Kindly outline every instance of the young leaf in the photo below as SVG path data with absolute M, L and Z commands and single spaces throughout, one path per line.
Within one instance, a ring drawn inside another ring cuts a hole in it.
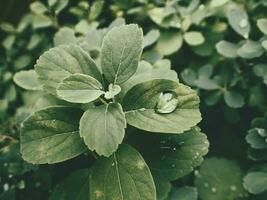
M 237 51 L 239 47 L 238 45 L 230 42 L 224 41 L 220 41 L 220 42 L 216 44 L 216 48 L 217 52 L 224 56 L 228 58 L 234 58 L 238 57 Z
M 81 110 L 75 108 L 59 106 L 51 107 L 36 112 L 27 119 L 23 124 L 21 131 L 21 151 L 23 159 L 31 163 L 35 164 L 56 163 L 64 161 L 75 157 L 86 151 L 86 147 L 83 142 L 79 135 L 79 120 L 82 114 Z
M 244 178 L 244 186 L 250 193 L 254 194 L 258 194 L 263 192 L 267 190 L 267 172 L 249 172 Z
M 117 103 L 111 103 L 91 108 L 89 108 L 83 115 L 80 121 L 80 135 L 84 140 L 89 149 L 93 151 L 95 150 L 99 155 L 109 156 L 117 150 L 118 146 L 122 141 L 124 137 L 126 125 L 126 121 L 121 105 Z
M 143 37 L 142 29 L 138 28 L 138 26 L 134 24 L 125 25 L 113 28 L 112 30 L 108 32 L 106 36 L 104 37 L 102 46 L 100 60 L 101 58 L 101 67 L 106 78 L 110 83 L 116 84 L 120 84 L 124 82 L 130 78 L 134 74 L 136 70 L 142 53 Z
M 37 64 L 35 65 L 35 69 L 38 75 L 40 81 L 43 85 L 44 90 L 51 94 L 56 95 L 56 89 L 61 81 L 70 75 L 75 73 L 79 73 L 89 75 L 93 77 L 102 83 L 102 77 L 95 63 L 91 57 L 83 50 L 79 46 L 75 45 L 63 45 L 58 47 L 53 48 L 47 51 L 37 60 Z
M 192 46 L 195 46 L 200 45 L 205 42 L 205 39 L 202 33 L 201 32 L 191 31 L 192 32 L 187 32 L 184 34 L 184 38 L 187 43 Z
M 239 48 L 237 52 L 240 57 L 250 59 L 256 58 L 261 56 L 264 52 L 264 51 L 263 47 L 262 47 L 260 42 L 257 42 L 249 40 L 247 41 Z
M 51 194 L 49 198 L 49 200 L 87 200 L 89 199 L 90 191 L 91 171 L 87 169 L 82 169 L 72 173 L 66 178 L 58 185 L 55 187 Z
M 236 32 L 242 36 L 247 39 L 249 36 L 250 29 L 250 25 L 247 13 L 246 12 L 243 8 L 239 7 L 235 7 L 228 10 L 227 15 L 228 21 L 231 26 Z
M 181 33 L 177 32 L 162 32 L 160 36 L 159 40 L 156 45 L 156 49 L 160 54 L 165 55 L 170 55 L 177 51 L 181 48 L 183 43 L 183 39 Z
M 204 161 L 200 168 L 200 169 L 196 175 L 195 184 L 197 187 L 200 199 L 211 200 L 235 200 L 241 198 L 246 199 L 247 194 L 242 185 L 243 172 L 237 164 L 231 161 L 223 159 L 211 158 Z
M 57 93 L 58 97 L 69 102 L 76 103 L 87 103 L 91 102 L 95 100 L 103 94 L 104 94 L 104 91 L 100 90 L 102 89 L 102 85 L 97 80 L 92 77 L 88 75 L 81 74 L 75 73 L 76 74 L 72 74 L 66 78 L 58 85 L 57 89 Z
M 38 79 L 36 72 L 33 70 L 29 70 L 27 71 L 21 71 L 16 73 L 13 78 L 14 82 L 21 87 L 27 90 L 41 90 L 42 88 L 42 87 Z
M 92 170 L 91 185 L 90 200 L 103 200 L 107 199 L 134 200 L 138 199 L 147 200 L 156 200 L 156 191 L 152 176 L 147 165 L 142 157 L 136 150 L 131 147 L 124 144 L 120 146 L 117 152 L 108 158 L 102 158 L 97 161 L 94 165 Z
M 226 91 L 224 94 L 224 99 L 228 106 L 235 108 L 239 108 L 243 106 L 245 104 L 244 97 L 240 94 L 238 92 L 230 91 Z
M 144 39 L 143 48 L 147 47 L 151 45 L 157 41 L 160 36 L 160 34 L 159 30 L 155 29 L 153 29 L 147 33 L 144 37 Z
M 126 114 L 127 123 L 140 129 L 152 132 L 167 133 L 182 133 L 187 130 L 194 126 L 201 120 L 201 116 L 199 110 L 199 99 L 195 91 L 194 91 L 188 87 L 173 81 L 164 79 L 154 79 L 156 80 L 147 81 L 136 85 L 129 90 L 125 96 L 123 100 L 123 108 L 127 111 Z M 158 112 L 157 106 L 161 93 L 170 93 L 174 94 L 174 98 L 177 98 L 177 105 L 171 113 L 165 114 Z
M 70 0 L 48 0 L 48 4 L 51 8 L 52 7 L 56 14 L 58 14 L 68 5 L 69 1 Z
M 246 140 L 250 145 L 252 148 L 257 149 L 267 149 L 267 133 L 265 129 L 259 128 L 254 128 L 250 130 L 249 131 L 247 137 L 246 135 Z

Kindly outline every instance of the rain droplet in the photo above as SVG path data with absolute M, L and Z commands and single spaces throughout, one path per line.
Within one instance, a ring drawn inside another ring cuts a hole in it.
M 14 176 L 11 174 L 9 174 L 8 177 L 10 179 Z
M 4 167 L 7 167 L 8 165 L 8 163 L 4 163 Z
M 195 176 L 199 176 L 199 171 L 197 170 L 194 171 Z
M 204 183 L 204 187 L 208 188 L 209 187 L 209 183 L 205 182 L 207 183 Z
M 175 168 L 177 166 L 174 164 L 172 164 L 171 167 Z
M 248 20 L 246 19 L 242 19 L 241 21 L 240 19 L 239 26 L 242 28 L 244 28 L 248 26 Z
M 164 140 L 160 141 L 160 143 L 165 144 L 166 142 L 167 141 Z
M 161 93 L 159 96 L 158 101 L 156 107 L 156 111 L 162 114 L 167 114 L 173 112 L 176 108 L 178 104 L 178 100 L 175 93 L 171 92 L 167 92 L 165 93 Z
M 176 148 L 174 146 L 173 150 L 176 151 Z
M 185 142 L 183 141 L 178 143 L 180 144 L 178 145 L 182 146 Z
M 7 183 L 6 182 L 3 186 L 4 191 L 8 191 L 9 189 L 9 184 Z
M 215 193 L 217 192 L 217 189 L 214 187 L 212 187 L 211 190 L 214 194 Z

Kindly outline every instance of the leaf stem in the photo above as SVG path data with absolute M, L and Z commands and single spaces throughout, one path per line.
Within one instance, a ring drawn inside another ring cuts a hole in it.
M 104 99 L 101 97 L 99 97 L 99 99 L 103 104 L 108 105 L 108 104 L 105 99 Z

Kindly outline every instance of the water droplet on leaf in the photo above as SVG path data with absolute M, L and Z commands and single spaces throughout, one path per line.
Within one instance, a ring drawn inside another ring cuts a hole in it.
M 178 100 L 175 94 L 176 93 L 171 92 L 167 92 L 165 93 L 161 93 L 159 96 L 158 101 L 156 107 L 156 111 L 163 114 L 167 114 L 173 112 L 176 108 L 178 104 Z
M 215 193 L 217 192 L 217 189 L 214 187 L 212 187 L 211 190 L 214 194 Z

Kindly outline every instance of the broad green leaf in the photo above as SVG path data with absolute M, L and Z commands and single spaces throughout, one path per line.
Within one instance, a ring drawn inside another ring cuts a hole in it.
M 67 177 L 59 184 L 54 188 L 49 198 L 49 200 L 89 200 L 90 196 L 90 187 L 91 175 L 91 171 L 87 169 L 81 169 L 72 173 Z
M 264 52 L 264 51 L 263 47 L 262 47 L 260 42 L 257 42 L 249 40 L 247 41 L 239 48 L 237 52 L 240 57 L 250 59 L 256 58 L 261 56 Z
M 76 39 L 74 30 L 70 28 L 66 27 L 61 28 L 55 35 L 54 38 L 54 45 L 57 46 L 62 45 L 75 44 L 77 43 L 77 39 Z
M 267 34 L 267 18 L 261 18 L 263 19 L 258 19 L 257 21 L 257 25 L 261 32 L 265 34 L 266 36 Z
M 96 151 L 99 155 L 103 155 L 107 157 L 109 156 L 117 150 L 118 146 L 122 141 L 124 137 L 126 125 L 126 121 L 121 105 L 117 103 L 109 103 L 111 104 L 106 104 L 92 108 L 89 108 L 83 115 L 80 121 L 80 136 L 84 139 L 85 143 L 91 151 Z
M 209 158 L 204 161 L 200 167 L 199 171 L 196 174 L 195 184 L 197 188 L 199 195 L 200 199 L 211 200 L 236 200 L 240 198 L 245 198 L 247 195 L 242 185 L 243 172 L 237 164 L 231 161 L 224 159 L 213 158 Z
M 122 84 L 123 92 L 125 93 L 131 88 L 135 85 L 143 82 L 155 79 L 167 79 L 179 82 L 178 79 L 177 73 L 173 70 L 171 70 L 171 64 L 169 60 L 165 59 L 157 61 L 154 65 L 152 65 L 145 61 L 140 61 L 136 73 L 128 80 Z
M 82 140 L 79 135 L 79 121 L 82 114 L 81 110 L 75 108 L 59 106 L 50 107 L 36 112 L 29 117 L 23 124 L 21 131 L 21 151 L 23 159 L 31 163 L 35 164 L 56 163 L 64 161 L 75 157 L 86 151 L 86 148 Z
M 217 8 L 215 7 L 219 7 L 225 4 L 231 0 L 211 0 L 210 5 L 210 7 Z
M 249 172 L 244 178 L 244 186 L 250 193 L 254 194 L 258 194 L 263 192 L 267 190 L 267 172 Z
M 173 191 L 170 195 L 166 200 L 197 200 L 198 198 L 198 196 L 197 189 L 193 187 L 191 187 L 185 186 L 187 187 L 178 188 L 173 190 Z
M 267 64 L 262 63 L 258 63 L 260 64 L 256 64 L 253 68 L 253 71 L 256 76 L 261 77 L 265 77 L 263 76 L 267 75 Z
M 167 133 L 182 133 L 187 130 L 194 126 L 201 120 L 201 116 L 199 110 L 199 99 L 195 91 L 194 91 L 188 87 L 173 81 L 164 79 L 154 79 L 156 80 L 147 81 L 136 85 L 129 90 L 125 96 L 123 100 L 123 107 L 126 112 L 127 123 L 137 128 L 152 132 Z M 156 108 L 159 100 L 160 93 L 173 93 L 175 97 L 178 101 L 176 109 L 171 113 L 165 114 L 158 112 Z
M 95 100 L 103 94 L 104 94 L 104 91 L 102 91 L 102 85 L 97 80 L 92 77 L 88 75 L 75 73 L 76 74 L 72 74 L 66 78 L 58 85 L 57 90 L 57 96 L 60 98 L 69 102 L 76 103 L 87 103 L 91 102 Z
M 226 91 L 224 94 L 224 99 L 228 106 L 235 108 L 239 108 L 243 106 L 245 103 L 244 98 L 240 93 L 233 91 Z
M 209 143 L 205 134 L 201 133 L 199 127 L 195 127 L 179 135 L 171 135 L 161 134 L 153 135 L 145 133 L 135 138 L 137 145 L 135 146 L 141 146 L 138 149 L 142 154 L 147 162 L 154 176 L 158 176 L 162 177 L 165 181 L 173 181 L 186 175 L 192 172 L 194 168 L 200 165 L 203 160 L 203 156 L 207 154 L 209 145 Z M 144 141 L 141 144 L 140 141 Z M 149 147 L 153 147 L 152 149 Z
M 259 149 L 267 149 L 267 133 L 265 129 L 259 128 L 254 128 L 248 131 L 248 135 L 246 136 L 246 140 L 250 145 L 252 148 Z
M 153 29 L 147 33 L 144 37 L 144 39 L 143 48 L 147 47 L 153 44 L 157 41 L 160 36 L 160 34 L 159 30 L 155 29 Z
M 101 51 L 101 67 L 106 79 L 111 83 L 115 84 L 119 84 L 124 82 L 130 78 L 136 71 L 141 55 L 142 51 L 143 39 L 143 35 L 142 30 L 138 26 L 134 24 L 126 25 L 116 27 L 110 30 L 104 38 Z
M 29 70 L 27 71 L 21 71 L 16 73 L 13 78 L 14 82 L 21 87 L 27 90 L 41 90 L 42 88 L 42 87 L 38 79 L 36 72 L 33 70 Z
M 228 58 L 234 58 L 238 57 L 237 51 L 239 47 L 238 45 L 233 43 L 229 42 L 223 40 L 216 44 L 216 49 L 218 53 Z
M 161 54 L 164 55 L 170 55 L 176 52 L 181 48 L 183 43 L 183 39 L 181 33 L 177 32 L 168 32 L 164 31 L 166 32 L 162 32 L 156 46 L 156 50 Z
M 227 17 L 228 21 L 231 26 L 236 32 L 242 36 L 247 39 L 249 37 L 250 29 L 250 25 L 248 16 L 245 10 L 241 7 L 232 7 L 234 8 L 230 8 L 227 13 Z
M 201 32 L 191 31 L 192 32 L 187 32 L 184 34 L 184 38 L 187 43 L 192 46 L 195 46 L 200 45 L 205 42 L 205 39 L 202 33 Z
M 120 146 L 117 152 L 108 158 L 100 158 L 94 165 L 92 169 L 90 200 L 110 200 L 115 199 L 126 200 L 134 200 L 138 199 L 147 200 L 156 200 L 156 191 L 152 176 L 147 165 L 142 157 L 136 150 L 131 147 L 124 144 Z
M 70 75 L 75 73 L 79 73 L 88 75 L 93 77 L 102 83 L 102 77 L 95 63 L 91 57 L 83 50 L 79 46 L 75 45 L 63 45 L 61 46 L 52 48 L 41 55 L 39 59 L 37 60 L 37 64 L 35 65 L 35 69 L 39 77 L 39 79 L 43 86 L 44 90 L 51 94 L 56 95 L 56 89 L 61 81 Z

